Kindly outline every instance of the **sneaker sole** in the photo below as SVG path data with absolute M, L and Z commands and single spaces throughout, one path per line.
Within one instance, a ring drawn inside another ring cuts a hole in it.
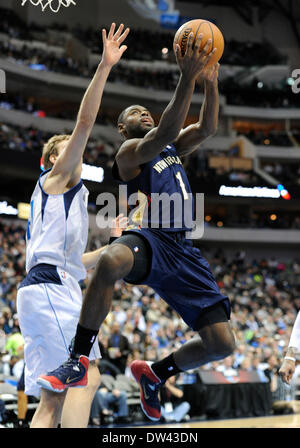
M 86 386 L 87 385 L 77 385 L 71 386 L 73 385 L 65 386 L 61 386 L 61 388 L 57 388 L 53 387 L 51 383 L 48 381 L 42 378 L 38 378 L 37 383 L 39 385 L 44 389 L 50 390 L 50 391 L 58 393 L 62 393 L 63 392 L 67 389 L 71 387 L 76 388 L 82 388 Z
M 142 410 L 147 417 L 152 421 L 156 422 L 160 420 L 160 418 L 157 418 L 149 416 L 144 407 L 142 402 L 141 400 L 140 405 L 142 409 Z
M 148 415 L 148 414 L 145 409 L 143 405 L 142 400 L 140 401 L 140 405 L 142 409 L 142 410 L 147 417 L 152 421 L 156 422 L 160 420 L 160 418 L 156 418 Z M 134 374 L 131 369 L 130 369 L 132 373 L 133 377 L 134 375 L 135 381 L 139 384 L 140 390 L 140 395 L 143 396 L 143 391 L 141 386 L 139 382 Z

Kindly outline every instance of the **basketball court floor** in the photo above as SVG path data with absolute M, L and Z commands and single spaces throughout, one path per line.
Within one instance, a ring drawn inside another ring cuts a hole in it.
M 173 424 L 168 423 L 160 425 L 142 426 L 140 427 L 149 429 L 152 428 L 176 429 L 207 428 L 300 428 L 300 413 L 297 414 L 270 416 L 251 418 L 232 419 L 220 420 L 212 420 L 196 422 L 195 421 L 183 423 Z

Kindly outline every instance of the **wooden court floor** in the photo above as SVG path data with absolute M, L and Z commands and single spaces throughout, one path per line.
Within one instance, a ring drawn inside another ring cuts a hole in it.
M 173 424 L 158 425 L 152 426 L 145 426 L 144 428 L 150 429 L 151 428 L 171 428 L 183 429 L 194 428 L 300 428 L 300 413 L 295 414 L 271 416 L 252 418 L 231 419 L 221 420 L 212 420 L 197 422 L 194 421 L 192 422 Z

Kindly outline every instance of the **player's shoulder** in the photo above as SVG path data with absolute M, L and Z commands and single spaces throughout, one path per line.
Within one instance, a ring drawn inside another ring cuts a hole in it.
M 136 149 L 139 143 L 142 139 L 140 138 L 132 138 L 134 139 L 129 139 L 123 142 L 120 147 L 116 154 L 115 159 L 117 163 L 119 166 L 126 165 L 131 165 L 133 160 L 134 152 Z
M 121 156 L 125 153 L 130 149 L 134 148 L 141 142 L 142 138 L 131 138 L 133 139 L 128 139 L 123 142 L 119 148 L 118 153 L 117 151 L 117 156 L 121 155 Z

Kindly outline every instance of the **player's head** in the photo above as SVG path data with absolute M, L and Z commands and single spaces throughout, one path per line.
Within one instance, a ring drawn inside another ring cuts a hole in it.
M 46 170 L 53 167 L 58 157 L 65 148 L 67 144 L 67 143 L 71 136 L 69 135 L 63 134 L 65 135 L 55 135 L 49 139 L 47 143 L 44 144 L 42 155 L 43 163 L 45 171 Z
M 141 138 L 145 136 L 155 126 L 154 121 L 149 111 L 145 107 L 138 105 L 132 105 L 123 110 L 119 116 L 118 121 L 118 130 L 121 135 L 126 139 L 133 138 Z

